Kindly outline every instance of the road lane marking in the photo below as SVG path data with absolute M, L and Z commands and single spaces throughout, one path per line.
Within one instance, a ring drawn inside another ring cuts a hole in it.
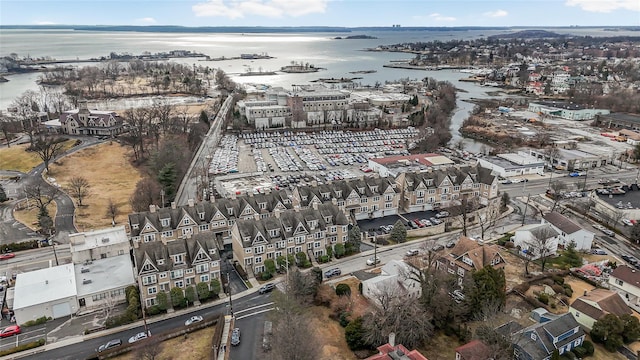
M 234 314 L 237 314 L 254 310 L 255 309 L 267 306 L 273 305 L 273 302 L 268 302 L 270 303 L 267 303 L 259 305 L 245 309 L 234 312 Z
M 249 317 L 274 310 L 276 309 L 272 307 L 273 308 L 270 308 L 252 313 L 243 316 L 237 317 L 236 316 L 235 320 L 240 320 Z

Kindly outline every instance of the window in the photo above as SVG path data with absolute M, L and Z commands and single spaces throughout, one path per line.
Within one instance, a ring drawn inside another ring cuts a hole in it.
M 460 277 L 464 276 L 464 269 L 462 268 L 458 268 L 457 272 L 459 276 L 462 276 Z
M 164 265 L 165 261 L 164 259 L 158 259 L 157 262 L 158 265 Z
M 169 219 L 162 219 L 161 222 L 162 227 L 166 227 L 169 226 Z
M 165 272 L 161 273 L 160 272 L 159 276 L 162 280 L 163 279 L 167 277 L 167 273 Z
M 262 258 L 261 256 L 257 256 L 255 259 L 255 263 L 257 264 L 258 263 L 262 263 Z
M 380 200 L 380 196 L 374 196 L 373 199 L 374 202 L 379 202 Z
M 183 264 L 184 262 L 184 258 L 183 254 L 179 254 L 177 255 L 173 255 L 173 261 L 175 265 Z
M 460 186 L 454 186 L 453 189 L 453 191 L 460 191 Z
M 170 231 L 166 231 L 162 232 L 161 237 L 173 237 L 173 232 L 171 229 Z
M 172 279 L 176 279 L 181 278 L 185 275 L 184 274 L 183 270 L 174 270 L 170 272 L 170 278 Z
M 202 224 L 204 225 L 200 225 L 199 228 L 200 231 L 205 231 L 209 230 L 209 224 Z
M 180 288 L 184 287 L 184 284 L 182 280 L 178 281 L 175 282 L 175 287 L 179 287 Z
M 206 275 L 201 275 L 200 278 L 200 282 L 208 282 L 210 278 L 208 274 L 204 274 Z
M 186 228 L 182 229 L 182 234 L 183 236 L 189 234 L 193 233 L 192 232 L 192 228 Z
M 254 247 L 254 253 L 256 254 L 260 254 L 264 253 L 264 247 L 265 246 L 262 245 Z
M 148 294 L 151 295 L 157 293 L 157 289 L 155 286 L 153 287 L 148 288 Z
M 148 285 L 156 283 L 156 276 L 154 275 L 150 275 L 148 276 L 144 276 L 142 279 L 143 285 Z
M 150 242 L 155 240 L 155 234 L 144 234 L 143 237 L 143 241 L 146 242 Z
M 184 218 L 183 221 L 183 225 L 189 225 L 190 223 L 190 219 L 188 218 Z
M 206 263 L 202 264 L 196 265 L 196 273 L 200 274 L 201 273 L 208 272 L 209 268 L 208 263 Z
M 625 285 L 623 284 L 625 283 L 621 280 L 617 279 L 615 281 L 616 285 L 621 286 Z
M 417 191 L 417 192 L 416 196 L 419 197 L 423 197 L 424 195 L 424 191 L 420 190 L 422 191 Z
M 111 297 L 116 297 L 121 296 L 125 294 L 125 290 L 122 288 L 120 289 L 119 289 L 111 291 Z
M 105 293 L 99 293 L 101 294 L 96 294 L 92 296 L 92 299 L 94 302 L 99 301 L 105 299 L 107 294 Z
M 200 220 L 204 220 L 205 215 L 206 214 L 202 212 L 200 213 L 199 214 Z
M 319 242 L 315 242 L 314 244 L 314 248 L 319 248 L 321 247 L 321 243 Z
M 186 270 L 187 275 L 188 274 L 192 274 L 193 273 L 193 269 L 191 268 L 187 269 Z

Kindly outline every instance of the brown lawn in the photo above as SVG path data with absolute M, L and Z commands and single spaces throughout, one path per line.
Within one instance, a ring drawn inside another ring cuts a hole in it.
M 155 360 L 169 360 L 178 359 L 201 360 L 207 360 L 211 359 L 211 345 L 214 327 L 210 327 L 190 333 L 186 336 L 181 336 L 162 342 L 162 351 L 159 356 L 155 357 Z M 143 358 L 135 350 L 128 353 L 114 358 L 117 360 L 135 360 Z
M 442 333 L 436 333 L 424 348 L 419 348 L 418 351 L 430 360 L 450 360 L 456 358 L 455 349 L 459 346 L 463 344 L 458 341 L 457 338 L 447 336 Z
M 83 200 L 83 206 L 76 209 L 76 225 L 79 231 L 85 231 L 110 226 L 112 219 L 106 214 L 109 198 L 117 205 L 119 214 L 116 218 L 116 224 L 126 224 L 127 215 L 132 212 L 129 203 L 129 199 L 135 188 L 136 184 L 141 178 L 141 173 L 128 162 L 129 149 L 114 142 L 109 142 L 81 150 L 50 166 L 50 171 L 48 175 L 64 188 L 69 182 L 72 177 L 79 176 L 86 178 L 91 186 L 91 195 Z
M 20 145 L 13 145 L 9 148 L 0 148 L 0 170 L 13 170 L 27 173 L 42 162 L 39 156 L 34 152 L 27 152 L 26 150 L 30 144 L 22 144 Z M 70 149 L 75 144 L 75 140 L 68 140 L 64 142 L 63 151 Z
M 35 231 L 39 229 L 38 220 L 38 208 L 33 205 L 27 206 L 27 202 L 23 201 L 16 205 L 13 215 L 15 219 L 31 229 L 31 230 Z M 52 202 L 47 208 L 48 212 L 52 219 L 56 219 L 55 218 L 57 211 L 57 207 L 55 202 Z
M 311 317 L 311 328 L 316 330 L 316 341 L 322 345 L 322 355 L 318 358 L 325 359 L 345 360 L 358 359 L 349 348 L 345 339 L 344 330 L 337 321 L 330 319 L 331 309 L 323 306 L 313 306 L 308 310 Z

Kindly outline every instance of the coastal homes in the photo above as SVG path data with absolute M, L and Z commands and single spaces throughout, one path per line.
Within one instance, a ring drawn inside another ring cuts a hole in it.
M 533 260 L 543 257 L 555 255 L 557 251 L 560 233 L 548 224 L 532 224 L 521 227 L 518 231 L 517 229 L 514 236 L 514 246 L 520 251 L 521 255 L 526 256 Z
M 310 258 L 317 258 L 326 254 L 326 247 L 345 243 L 348 238 L 348 221 L 343 212 L 336 206 L 330 203 L 326 204 L 313 203 L 312 207 L 308 208 L 274 212 L 274 217 L 246 220 L 237 220 L 232 229 L 232 236 L 234 259 L 250 274 L 255 275 L 265 270 L 264 262 L 268 259 L 276 260 L 279 256 L 294 255 L 302 251 Z
M 640 309 L 640 272 L 630 267 L 624 265 L 620 265 L 610 274 L 608 282 L 611 289 L 617 291 L 622 297 L 628 305 L 633 307 L 636 309 Z
M 262 218 L 271 216 L 276 209 L 283 211 L 292 208 L 292 203 L 288 193 L 284 190 L 262 194 L 251 194 L 233 199 L 220 198 L 212 202 L 201 202 L 196 204 L 193 200 L 189 200 L 187 205 L 178 207 L 173 202 L 169 208 L 160 208 L 151 204 L 149 211 L 129 214 L 129 228 L 130 236 L 134 244 L 141 242 L 161 241 L 166 242 L 177 239 L 183 239 L 199 233 L 208 233 L 213 235 L 220 247 L 231 244 L 230 229 L 236 219 Z
M 293 191 L 293 200 L 294 206 L 309 207 L 314 204 L 333 203 L 349 217 L 356 220 L 377 218 L 397 214 L 400 197 L 400 193 L 393 178 L 375 177 L 366 177 L 357 179 L 342 180 L 316 186 L 306 186 L 296 187 Z
M 608 314 L 612 314 L 618 316 L 634 314 L 633 312 L 626 304 L 620 295 L 615 291 L 596 288 L 578 298 L 570 305 L 569 312 L 574 316 L 578 323 L 588 330 L 591 330 L 595 322 Z
M 576 250 L 581 251 L 590 251 L 594 237 L 594 233 L 591 232 L 582 228 L 577 224 L 563 215 L 557 212 L 551 212 L 544 215 L 542 219 L 542 224 L 549 224 L 553 229 L 559 233 L 558 240 L 558 244 L 565 247 L 571 242 L 575 243 Z
M 64 134 L 77 135 L 114 136 L 124 131 L 124 124 L 123 119 L 114 112 L 108 111 L 88 110 L 86 101 L 80 101 L 78 109 L 63 112 L 60 117 L 61 132 Z
M 378 276 L 362 281 L 362 294 L 370 301 L 379 306 L 380 304 L 380 299 L 388 298 L 388 294 L 398 294 L 406 298 L 416 298 L 421 296 L 421 288 L 420 283 L 411 277 L 412 266 L 400 260 L 391 260 L 381 268 L 381 272 Z
M 463 285 L 465 277 L 470 276 L 473 271 L 477 271 L 487 266 L 491 266 L 496 269 L 503 269 L 506 263 L 499 251 L 499 247 L 495 245 L 482 244 L 472 239 L 462 236 L 448 254 L 443 255 L 436 262 L 437 269 L 448 272 L 449 274 L 456 275 L 458 279 L 458 285 Z
M 165 243 L 159 241 L 153 242 L 141 243 L 134 249 L 135 269 L 137 280 L 141 295 L 141 301 L 147 308 L 157 304 L 156 297 L 158 293 L 162 291 L 168 293 L 174 287 L 185 289 L 190 286 L 195 286 L 201 282 L 209 284 L 214 279 L 220 280 L 220 258 L 216 242 L 210 233 L 195 234 L 192 238 L 175 240 Z
M 395 179 L 403 193 L 399 204 L 405 212 L 412 212 L 445 208 L 458 204 L 463 198 L 476 199 L 481 205 L 487 205 L 498 196 L 498 184 L 497 177 L 492 174 L 491 170 L 479 166 L 467 167 L 459 167 L 455 166 L 438 170 L 434 170 L 418 173 L 402 173 Z
M 567 313 L 552 320 L 535 324 L 523 329 L 516 333 L 514 344 L 514 358 L 517 360 L 550 360 L 556 348 L 561 355 L 583 344 L 586 335 L 571 313 Z

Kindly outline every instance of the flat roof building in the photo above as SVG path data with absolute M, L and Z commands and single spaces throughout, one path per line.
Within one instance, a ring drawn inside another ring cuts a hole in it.
M 399 173 L 406 172 L 418 172 L 422 170 L 435 169 L 450 166 L 455 164 L 452 160 L 440 154 L 432 153 L 428 153 L 424 154 L 406 155 L 393 156 L 378 158 L 371 158 L 368 162 L 368 167 L 374 171 L 380 174 L 381 177 L 391 176 L 396 177 Z
M 483 157 L 478 159 L 478 164 L 483 167 L 491 170 L 498 175 L 505 178 L 531 174 L 542 174 L 544 171 L 544 162 L 524 152 L 519 152 L 517 153 L 507 153 L 494 156 Z

